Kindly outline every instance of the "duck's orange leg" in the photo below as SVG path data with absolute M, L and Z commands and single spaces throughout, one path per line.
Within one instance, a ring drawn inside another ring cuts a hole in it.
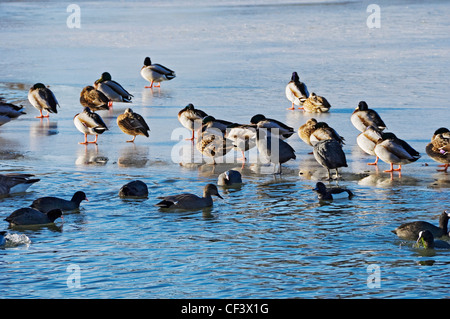
M 367 165 L 377 165 L 379 158 L 377 155 L 375 162 L 371 163 L 367 163 Z

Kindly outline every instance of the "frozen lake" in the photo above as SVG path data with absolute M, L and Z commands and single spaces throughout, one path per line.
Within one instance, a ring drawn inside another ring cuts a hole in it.
M 22 230 L 10 229 L 5 221 L 2 229 L 29 236 L 31 244 L 0 250 L 2 267 L 0 281 L 5 298 L 448 298 L 450 250 L 426 252 L 412 248 L 413 242 L 399 239 L 390 231 L 406 221 L 425 220 L 437 225 L 439 215 L 449 207 L 449 174 L 436 171 L 438 164 L 426 155 L 425 148 L 436 128 L 450 126 L 448 113 L 450 60 L 450 3 L 445 1 L 379 1 L 381 28 L 368 28 L 368 1 L 172 1 L 163 2 L 77 1 L 80 11 L 80 28 L 68 28 L 67 4 L 55 1 L 0 1 L 1 58 L 0 63 L 0 97 L 25 106 L 27 114 L 0 127 L 0 172 L 27 172 L 42 180 L 25 192 L 0 199 L 2 219 L 18 208 L 29 206 L 34 199 L 44 196 L 70 197 L 79 190 L 86 192 L 89 202 L 82 202 L 80 211 L 68 213 L 52 227 Z M 286 141 L 295 149 L 297 158 L 283 165 L 283 175 L 261 174 L 253 165 L 197 163 L 201 156 L 185 138 L 190 135 L 177 120 L 177 113 L 189 103 L 217 118 L 245 124 L 258 112 L 298 129 L 311 116 L 326 122 L 344 136 L 348 167 L 343 169 L 339 185 L 348 187 L 357 195 L 351 200 L 319 202 L 311 188 L 326 177 L 326 170 L 320 167 L 296 133 Z M 378 168 L 365 164 L 374 159 L 362 152 L 356 144 L 357 131 L 350 122 L 350 114 L 362 99 L 379 113 L 389 128 L 423 155 L 417 162 L 403 166 L 402 175 L 383 172 L 389 165 L 380 161 Z M 106 70 L 134 95 L 132 104 L 114 103 L 113 111 L 99 111 L 110 130 L 100 136 L 98 146 L 77 144 L 84 139 L 73 123 L 73 116 L 82 110 L 78 97 L 83 87 L 91 85 Z M 205 183 L 216 183 L 218 174 L 229 168 L 241 169 L 244 183 L 240 189 L 218 189 L 224 199 L 216 199 L 211 210 L 171 213 L 155 208 L 159 196 L 187 192 L 200 194 Z M 332 106 L 330 113 L 319 115 L 286 110 L 290 105 L 283 92 L 294 70 L 311 91 L 326 97 Z M 35 119 L 38 113 L 27 100 L 28 89 L 38 81 L 50 86 L 62 107 L 48 119 Z M 129 107 L 146 118 L 151 130 L 149 139 L 138 135 L 134 144 L 124 142 L 129 138 L 116 126 L 116 117 Z M 176 79 L 149 90 L 139 72 L 146 56 L 176 71 Z M 123 200 L 117 195 L 121 185 L 137 178 L 149 186 L 149 199 Z M 198 161 L 191 166 L 174 158 L 173 149 L 181 147 Z M 79 267 L 80 287 L 68 285 L 68 267 Z M 372 266 L 380 270 L 380 284 L 374 287 L 367 284 Z

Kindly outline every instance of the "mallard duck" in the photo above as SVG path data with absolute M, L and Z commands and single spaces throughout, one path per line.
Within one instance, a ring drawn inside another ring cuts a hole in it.
M 321 182 L 316 182 L 316 187 L 312 190 L 315 191 L 318 195 L 318 199 L 321 200 L 345 199 L 348 199 L 353 197 L 354 196 L 353 192 L 346 188 L 338 187 L 329 187 L 327 188 L 325 184 Z
M 110 101 L 108 106 L 112 106 L 112 102 L 117 102 L 132 103 L 131 98 L 132 100 L 133 95 L 126 90 L 117 82 L 112 80 L 110 73 L 104 72 L 99 79 L 95 81 L 94 86 L 95 88 L 105 94 Z
M 7 195 L 13 193 L 17 193 L 24 192 L 32 185 L 41 179 L 31 178 L 35 176 L 31 174 L 22 174 L 0 174 L 0 195 Z
M 366 153 L 370 155 L 376 156 L 376 158 L 375 162 L 369 163 L 366 164 L 368 165 L 377 165 L 379 158 L 375 153 L 374 149 L 378 141 L 383 138 L 382 132 L 377 128 L 374 126 L 368 126 L 366 129 L 357 136 L 357 145 Z
M 40 211 L 30 207 L 21 208 L 16 210 L 3 220 L 9 222 L 10 226 L 19 226 L 42 225 L 54 223 L 55 220 L 60 217 L 62 218 L 62 210 L 58 209 L 53 210 L 47 213 L 44 213 Z
M 230 151 L 234 148 L 233 141 L 229 140 L 220 134 L 212 133 L 205 131 L 199 137 L 196 144 L 197 149 L 204 155 L 213 159 L 213 164 L 217 164 L 216 163 L 215 159 L 224 156 Z
M 423 230 L 419 232 L 419 235 L 415 246 L 418 247 L 422 247 L 426 249 L 436 249 L 434 248 L 450 249 L 450 243 L 447 242 L 442 240 L 435 240 L 433 234 L 428 230 Z
M 223 186 L 227 186 L 238 185 L 242 183 L 242 176 L 240 172 L 235 170 L 227 170 L 219 175 L 218 178 L 218 185 Z
M 201 110 L 195 108 L 193 104 L 189 103 L 186 107 L 179 111 L 178 115 L 178 119 L 181 124 L 186 128 L 192 131 L 192 138 L 190 138 L 190 140 L 194 140 L 195 129 L 196 130 L 200 128 L 201 128 L 202 121 L 202 119 L 209 115 L 207 114 Z
M 175 195 L 168 196 L 164 197 L 157 197 L 163 200 L 155 205 L 162 208 L 181 209 L 200 209 L 213 206 L 213 201 L 211 196 L 213 195 L 223 199 L 219 193 L 216 185 L 212 184 L 207 184 L 204 188 L 202 198 L 194 194 L 186 193 Z
M 303 109 L 305 112 L 312 113 L 324 113 L 328 112 L 331 107 L 330 103 L 324 97 L 316 95 L 313 91 L 303 104 Z
M 39 198 L 33 201 L 30 207 L 38 210 L 44 213 L 48 213 L 52 210 L 59 209 L 63 211 L 71 211 L 79 209 L 80 203 L 84 200 L 88 201 L 86 194 L 82 191 L 76 191 L 70 200 L 63 199 L 58 197 L 48 196 Z
M 149 56 L 144 59 L 144 65 L 141 69 L 140 73 L 142 77 L 146 80 L 150 82 L 150 86 L 145 86 L 145 88 L 152 88 L 155 81 L 159 84 L 154 86 L 159 88 L 162 81 L 167 81 L 171 80 L 177 76 L 174 71 L 160 64 L 152 64 Z
M 49 113 L 57 113 L 57 107 L 59 104 L 55 96 L 51 90 L 47 88 L 44 84 L 40 83 L 35 83 L 30 89 L 28 93 L 28 99 L 31 104 L 40 111 L 40 115 L 35 118 L 40 118 L 49 117 Z M 44 116 L 42 111 L 46 111 L 48 113 Z
M 77 129 L 84 134 L 85 138 L 84 142 L 80 142 L 79 144 L 87 144 L 92 143 L 97 144 L 98 135 L 103 133 L 108 129 L 106 125 L 100 115 L 91 111 L 88 107 L 85 107 L 83 112 L 79 113 L 74 116 L 74 123 Z M 95 135 L 95 140 L 90 142 L 87 141 L 87 135 Z
M 308 145 L 313 146 L 311 143 L 310 138 L 311 135 L 316 128 L 317 120 L 313 118 L 307 120 L 304 124 L 300 126 L 298 130 L 298 134 L 301 140 Z
M 127 108 L 124 112 L 117 117 L 117 123 L 120 129 L 126 134 L 133 136 L 133 140 L 129 140 L 126 142 L 134 142 L 137 135 L 141 135 L 149 137 L 149 133 L 150 129 L 145 120 L 142 116 L 137 113 L 133 112 L 131 108 Z
M 324 122 L 318 122 L 315 124 L 315 128 L 311 133 L 310 138 L 310 142 L 312 146 L 323 140 L 333 139 L 337 141 L 342 145 L 346 144 L 344 143 L 345 139 L 337 133 L 337 131 Z
M 201 131 L 202 133 L 206 131 L 213 133 L 217 133 L 219 131 L 221 132 L 223 136 L 225 136 L 226 130 L 229 125 L 233 124 L 232 122 L 224 120 L 214 118 L 213 116 L 208 115 L 202 119 L 202 124 Z
M 300 80 L 297 72 L 293 72 L 291 78 L 290 82 L 286 85 L 285 92 L 287 98 L 292 104 L 291 108 L 288 108 L 288 110 L 295 110 L 295 105 L 300 106 L 299 109 L 304 109 L 301 107 L 306 100 L 310 96 L 306 85 L 302 82 Z
M 258 128 L 256 131 L 257 133 L 256 143 L 259 153 L 263 156 L 260 158 L 264 164 L 271 163 L 275 165 L 277 174 L 281 174 L 281 164 L 282 164 L 292 159 L 296 160 L 295 150 L 287 143 L 281 139 L 277 136 L 270 133 L 270 131 Z
M 448 222 L 450 215 L 446 210 L 439 216 L 439 226 L 436 226 L 428 222 L 424 221 L 416 221 L 405 223 L 401 225 L 392 231 L 396 235 L 401 238 L 408 239 L 416 239 L 418 236 L 420 231 L 425 230 L 432 232 L 433 236 L 437 238 L 444 236 L 449 236 L 448 229 Z
M 331 174 L 331 169 L 336 169 L 336 174 L 335 178 L 339 177 L 338 169 L 342 167 L 348 167 L 345 154 L 340 143 L 334 139 L 327 139 L 319 142 L 314 145 L 313 153 L 316 160 L 320 165 L 327 169 L 328 173 L 328 179 L 332 179 Z
M 80 96 L 80 104 L 84 107 L 89 107 L 92 111 L 109 110 L 110 99 L 102 92 L 96 89 L 92 86 L 87 86 L 82 89 Z
M 24 114 L 26 114 L 23 110 L 24 106 L 18 106 L 14 104 L 5 102 L 0 96 L 0 126 L 1 126 L 9 122 L 14 119 L 15 119 Z
M 438 169 L 438 171 L 446 172 L 450 164 L 450 131 L 446 128 L 440 128 L 434 132 L 431 142 L 427 144 L 425 149 L 428 156 L 435 161 L 444 164 L 442 165 L 445 169 Z
M 374 149 L 375 154 L 383 161 L 390 164 L 390 170 L 385 170 L 385 172 L 401 171 L 402 165 L 408 164 L 416 161 L 422 156 L 406 142 L 396 137 L 396 135 L 392 133 L 382 133 L 383 138 L 378 141 Z M 397 169 L 393 169 L 393 165 L 400 165 Z
M 242 157 L 241 160 L 245 162 L 246 161 L 245 152 L 251 149 L 256 146 L 256 132 L 257 128 L 256 125 L 250 124 L 251 125 L 234 123 L 227 127 L 225 137 L 231 140 L 236 149 L 242 153 Z
M 353 112 L 351 116 L 351 121 L 355 128 L 361 132 L 364 132 L 367 127 L 372 126 L 376 127 L 380 131 L 382 131 L 387 127 L 379 115 L 375 110 L 369 108 L 365 101 L 360 101 L 358 105 Z
M 272 134 L 278 135 L 283 140 L 288 138 L 294 134 L 294 129 L 291 127 L 279 121 L 274 119 L 268 118 L 261 114 L 256 114 L 258 115 L 254 115 L 251 119 L 250 122 L 255 125 L 259 128 L 265 128 L 270 130 Z

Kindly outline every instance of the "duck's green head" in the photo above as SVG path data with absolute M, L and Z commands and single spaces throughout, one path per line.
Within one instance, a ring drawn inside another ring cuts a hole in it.
M 361 111 L 365 111 L 368 110 L 368 106 L 366 102 L 364 101 L 360 101 L 358 105 L 357 109 Z
M 383 132 L 382 135 L 382 140 L 391 139 L 395 139 L 397 138 L 395 134 L 391 132 Z
M 445 133 L 449 132 L 449 129 L 448 129 L 444 127 L 440 127 L 442 128 L 438 128 L 434 133 L 434 135 L 442 134 Z
M 32 88 L 35 89 L 45 88 L 46 86 L 42 83 L 37 83 L 35 84 L 34 84 Z
M 250 122 L 253 124 L 257 124 L 261 121 L 265 120 L 266 118 L 265 116 L 261 114 L 256 114 L 258 115 L 255 115 L 251 118 Z
M 206 116 L 204 119 L 203 117 L 202 124 L 206 124 L 215 120 L 216 119 L 212 116 Z
M 144 60 L 144 65 L 146 66 L 150 66 L 151 65 L 151 61 L 150 57 L 146 57 Z
M 298 82 L 300 81 L 299 77 L 297 72 L 293 72 L 291 77 L 291 81 Z
M 98 80 L 95 81 L 96 84 L 99 83 L 106 81 L 111 81 L 112 79 L 112 78 L 109 72 L 103 72 L 101 76 Z

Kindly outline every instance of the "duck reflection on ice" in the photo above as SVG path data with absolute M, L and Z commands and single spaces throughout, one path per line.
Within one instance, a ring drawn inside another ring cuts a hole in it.
M 108 161 L 108 157 L 102 155 L 102 154 L 98 149 L 98 145 L 94 145 L 94 148 L 85 145 L 84 149 L 80 148 L 77 152 L 77 157 L 75 163 L 77 165 L 106 165 Z

